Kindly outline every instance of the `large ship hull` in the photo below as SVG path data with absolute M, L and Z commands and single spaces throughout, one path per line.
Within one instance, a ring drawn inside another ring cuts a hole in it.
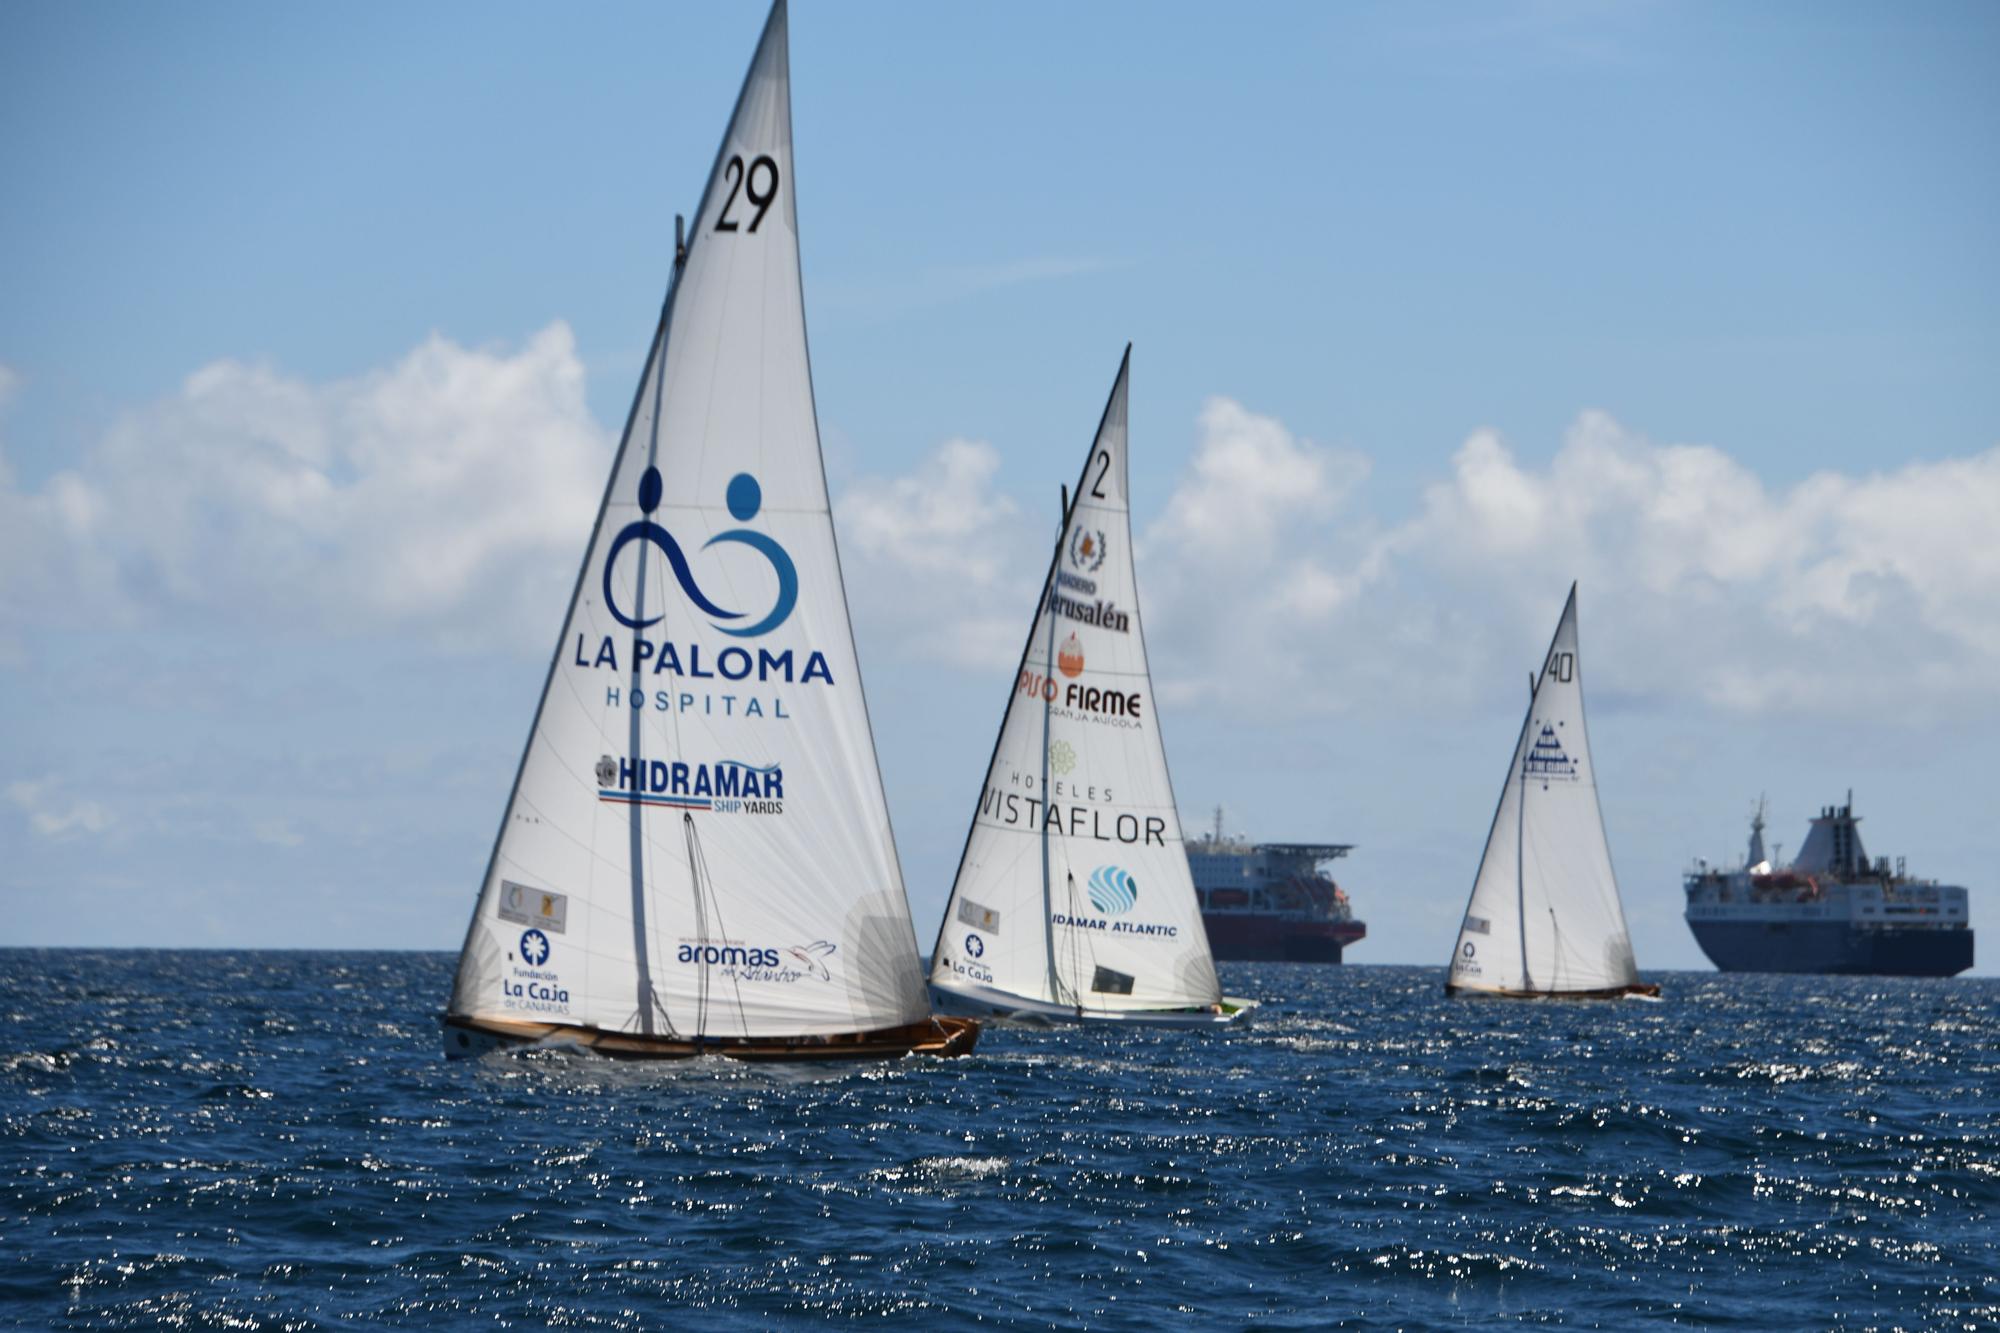
M 1690 928 L 1707 957 L 1720 971 L 1947 977 L 1965 971 L 1974 963 L 1972 930 L 1870 929 L 1835 921 L 1803 922 L 1729 922 L 1689 920 Z
M 1204 913 L 1203 919 L 1212 952 L 1217 961 L 1341 963 L 1344 947 L 1365 937 L 1366 927 L 1362 922 L 1303 920 L 1296 916 L 1247 912 Z

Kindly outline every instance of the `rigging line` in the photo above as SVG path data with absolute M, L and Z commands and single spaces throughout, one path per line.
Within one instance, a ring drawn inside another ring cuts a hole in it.
M 699 827 L 691 812 L 684 812 L 690 845 L 690 864 L 698 864 L 697 879 L 698 889 L 705 887 L 708 901 L 712 906 L 718 937 L 728 939 L 728 929 L 722 915 L 720 897 L 716 894 L 712 876 L 706 864 L 705 852 L 699 834 Z M 740 977 L 733 969 L 729 975 L 732 992 L 735 998 L 740 1034 L 748 1038 L 747 1014 L 741 997 Z
M 1094 940 L 1086 935 L 1081 942 L 1083 952 L 1087 953 L 1092 972 L 1092 979 L 1094 985 L 1096 972 L 1102 966 L 1095 950 Z M 1069 875 L 1069 885 L 1073 916 L 1078 912 L 1079 906 L 1076 895 L 1076 880 L 1073 871 Z M 1078 976 L 1082 975 L 1081 961 L 1079 959 Z M 1083 1007 L 1079 1001 L 1079 1011 Z
M 700 873 L 691 812 L 683 810 L 682 814 L 684 843 L 692 893 L 696 940 L 704 945 L 711 939 L 707 926 L 706 905 L 700 888 Z M 699 948 L 696 953 L 697 977 L 695 1040 L 699 1043 L 707 1034 L 707 1016 L 710 975 L 705 951 Z
M 688 862 L 694 901 L 694 939 L 705 945 L 709 938 L 698 882 L 694 882 L 694 860 L 692 851 L 687 845 L 691 813 L 683 809 L 683 850 Z M 704 954 L 697 954 L 697 997 L 695 1027 L 695 1038 L 698 1043 L 707 1030 L 708 968 Z M 670 755 L 685 755 L 687 751 L 681 727 L 681 710 L 677 707 L 666 711 L 665 729 L 671 739 Z M 673 609 L 663 603 L 659 621 L 662 637 L 670 637 L 673 632 Z M 641 558 L 642 562 L 649 559 L 665 564 L 665 554 L 649 543 Z M 655 400 L 655 424 L 664 409 L 664 400 Z M 661 582 L 665 586 L 666 571 L 662 569 Z
M 1552 939 L 1552 973 L 1549 984 L 1549 990 L 1552 995 L 1556 991 L 1563 959 L 1564 943 L 1561 936 L 1558 915 L 1551 904 L 1547 909 L 1551 921 Z
M 1533 733 L 1532 700 L 1531 696 L 1530 722 L 1524 730 L 1521 742 L 1517 744 L 1517 763 L 1521 785 L 1520 797 L 1517 802 L 1516 857 L 1517 883 L 1517 917 L 1523 990 L 1533 990 L 1533 985 L 1528 960 L 1525 903 L 1525 808 L 1529 790 L 1527 779 L 1528 737 Z
M 629 837 L 630 877 L 638 1012 L 643 1035 L 655 1033 L 655 1010 L 662 1007 L 652 982 L 650 964 L 651 938 L 646 908 L 645 805 L 635 802 L 630 808 Z M 648 425 L 647 472 L 657 468 L 668 325 L 665 321 L 656 343 L 653 367 L 652 412 Z M 642 761 L 643 709 L 632 709 L 628 729 L 628 752 L 636 774 Z M 648 561 L 642 553 L 635 576 L 635 622 L 645 622 Z M 635 624 L 632 637 L 632 668 L 629 688 L 643 696 L 644 686 L 638 649 L 644 632 Z
M 1050 814 L 1047 804 L 1049 793 L 1051 765 L 1050 751 L 1052 702 L 1047 688 L 1036 691 L 1042 696 L 1043 719 L 1039 792 L 1044 802 L 1042 825 L 1042 910 L 1051 1001 L 1062 1004 L 1061 982 L 1056 958 L 1052 909 Z M 1058 618 L 1052 596 L 1044 596 L 1049 622 L 1044 677 L 1054 664 L 1056 622 Z

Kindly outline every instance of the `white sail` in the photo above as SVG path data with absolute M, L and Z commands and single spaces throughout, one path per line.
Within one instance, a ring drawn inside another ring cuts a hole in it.
M 1453 954 L 1449 984 L 1456 989 L 1552 994 L 1617 990 L 1636 984 L 1638 976 L 1603 827 L 1585 722 L 1574 585 L 1538 677 Z
M 759 1037 L 864 1031 L 917 1021 L 930 1013 L 865 708 L 831 522 L 809 373 L 797 246 L 785 4 L 773 8 L 703 195 L 621 444 L 465 944 L 451 1003 L 453 1015 L 556 1023 L 663 1036 Z
M 942 990 L 995 990 L 1026 999 L 1085 1010 L 1123 1012 L 1213 1005 L 1222 997 L 1186 858 L 1151 686 L 1134 577 L 1127 485 L 1128 349 L 1076 490 L 1007 706 L 934 954 L 931 981 Z

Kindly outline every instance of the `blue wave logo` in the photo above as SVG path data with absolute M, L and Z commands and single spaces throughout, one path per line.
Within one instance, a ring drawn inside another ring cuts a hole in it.
M 748 546 L 769 560 L 779 587 L 775 603 L 765 615 L 745 627 L 729 623 L 745 620 L 746 613 L 730 610 L 713 602 L 701 589 L 676 538 L 651 517 L 661 501 L 664 486 L 657 467 L 648 467 L 640 478 L 638 498 L 644 517 L 622 528 L 605 558 L 602 584 L 605 604 L 619 622 L 632 629 L 644 629 L 663 619 L 663 613 L 643 618 L 643 605 L 630 616 L 618 605 L 611 578 L 620 553 L 631 542 L 647 542 L 660 549 L 686 597 L 710 617 L 716 629 L 735 637 L 757 637 L 774 630 L 788 618 L 797 603 L 798 583 L 795 565 L 783 547 L 767 534 L 744 528 L 721 532 L 704 544 L 702 550 L 724 543 Z M 748 472 L 737 474 L 728 484 L 725 497 L 729 513 L 738 521 L 748 523 L 761 510 L 761 486 Z
M 1088 881 L 1088 894 L 1094 909 L 1109 915 L 1120 915 L 1129 911 L 1135 906 L 1138 890 L 1136 882 L 1129 872 L 1119 866 L 1101 866 L 1093 872 Z

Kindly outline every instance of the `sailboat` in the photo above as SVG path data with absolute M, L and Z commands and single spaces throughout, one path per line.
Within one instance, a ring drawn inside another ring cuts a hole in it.
M 930 994 L 943 1013 L 1041 1020 L 1207 1027 L 1241 1021 L 1255 1002 L 1223 996 L 1185 855 L 1147 662 L 1133 571 L 1127 485 L 1129 345 L 1075 490 L 1065 495 L 1063 522 L 995 743 L 933 956 Z
M 1627 995 L 1658 996 L 1659 986 L 1640 982 L 1605 835 L 1586 730 L 1578 642 L 1576 589 L 1573 583 L 1542 669 L 1531 681 L 1531 698 L 1453 953 L 1446 992 L 1546 998 L 1609 998 Z
M 443 1030 L 447 1055 L 472 1055 L 516 1043 L 565 1043 L 610 1056 L 671 1058 L 713 1053 L 743 1059 L 831 1059 L 970 1051 L 977 1025 L 931 1014 L 874 748 L 831 522 L 809 370 L 796 231 L 785 0 L 771 10 L 689 232 L 679 239 L 668 292 L 466 934 Z

